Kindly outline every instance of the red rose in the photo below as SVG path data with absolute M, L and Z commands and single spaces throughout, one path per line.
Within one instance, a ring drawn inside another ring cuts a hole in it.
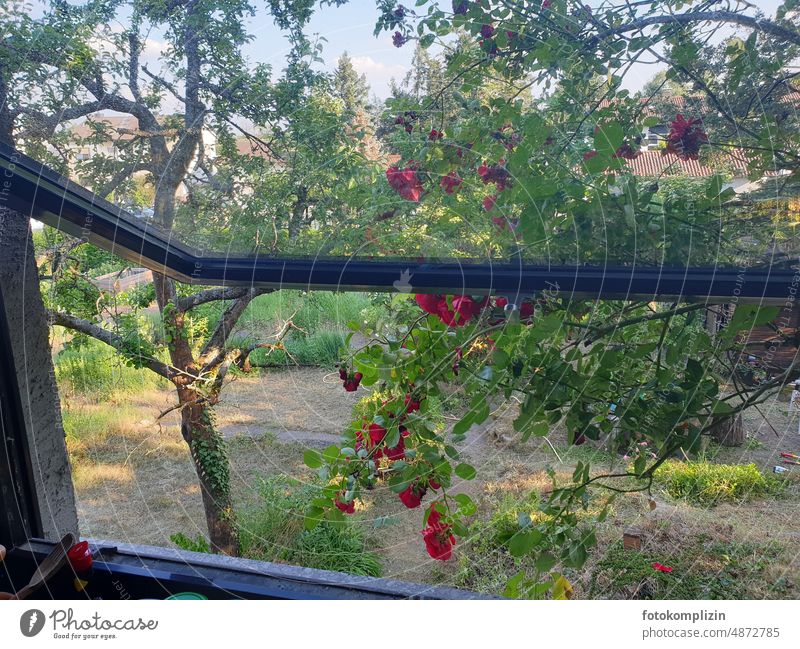
M 373 446 L 376 446 L 381 443 L 387 434 L 387 430 L 383 427 L 376 423 L 371 423 L 368 428 L 370 440 Z
M 442 524 L 440 515 L 437 510 L 431 509 L 428 517 L 427 526 L 423 529 L 422 534 L 428 553 L 433 559 L 446 561 L 452 557 L 452 548 L 457 541 L 451 532 L 451 526 L 447 524 Z
M 450 194 L 454 193 L 455 189 L 461 185 L 462 180 L 456 171 L 451 171 L 446 175 L 441 178 L 440 185 L 443 190 L 447 193 Z
M 488 196 L 483 199 L 483 206 L 486 211 L 490 211 L 495 208 L 496 204 L 497 196 Z
M 337 508 L 344 513 L 349 514 L 353 514 L 355 511 L 355 504 L 353 500 L 347 503 L 341 501 L 338 497 L 342 495 L 341 492 L 334 498 L 334 503 Z
M 667 144 L 662 153 L 666 154 L 671 153 L 684 160 L 697 160 L 699 156 L 700 145 L 708 143 L 708 136 L 701 127 L 700 129 L 701 119 L 686 120 L 682 114 L 678 114 L 675 119 L 670 125 L 670 131 L 667 137 Z
M 344 369 L 340 369 L 339 375 L 343 382 L 345 391 L 350 392 L 356 392 L 363 377 L 362 373 L 358 372 L 350 376 Z
M 495 303 L 496 307 L 503 308 L 508 304 L 508 299 L 505 297 L 498 297 L 495 299 Z
M 402 433 L 398 443 L 395 447 L 386 450 L 385 455 L 388 459 L 392 461 L 401 460 L 405 457 L 405 450 L 404 441 Z
M 420 307 L 426 312 L 431 314 L 438 315 L 439 307 L 443 296 L 428 294 L 417 294 L 414 299 Z
M 406 394 L 404 404 L 405 402 L 405 407 L 406 413 L 411 413 L 419 410 L 421 405 L 421 401 L 413 399 L 410 394 Z
M 433 129 L 429 132 L 428 139 L 433 141 L 435 140 L 442 139 L 444 135 L 444 133 L 435 129 Z
M 416 170 L 409 166 L 402 170 L 395 166 L 386 169 L 386 176 L 390 186 L 404 199 L 415 202 L 419 202 L 423 189 L 421 182 L 416 173 Z
M 526 301 L 521 304 L 520 309 L 520 319 L 526 319 L 532 317 L 534 314 L 534 307 L 533 303 L 529 301 Z
M 405 490 L 399 493 L 399 498 L 407 508 L 415 508 L 419 506 L 426 492 L 426 488 L 413 483 Z

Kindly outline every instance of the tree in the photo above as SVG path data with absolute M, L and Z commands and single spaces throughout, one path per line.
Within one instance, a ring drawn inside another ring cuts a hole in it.
M 333 74 L 333 87 L 334 95 L 343 101 L 346 113 L 355 116 L 358 112 L 366 109 L 370 88 L 365 74 L 359 75 L 353 65 L 351 58 L 345 50 L 338 60 L 336 69 Z
M 800 160 L 800 139 L 794 126 L 753 110 L 761 99 L 790 88 L 800 35 L 789 1 L 771 21 L 750 5 L 722 11 L 709 2 L 605 3 L 602 13 L 570 0 L 489 3 L 483 0 L 457 0 L 449 13 L 432 2 L 410 14 L 386 0 L 377 30 L 392 30 L 397 47 L 416 39 L 423 49 L 435 43 L 446 49 L 459 29 L 468 33 L 474 45 L 447 59 L 446 78 L 460 112 L 440 130 L 443 108 L 434 101 L 412 111 L 413 96 L 396 100 L 394 144 L 401 160 L 386 169 L 386 182 L 396 194 L 405 226 L 421 215 L 429 224 L 435 214 L 461 254 L 480 241 L 492 259 L 537 259 L 570 264 L 763 264 L 770 243 L 793 232 L 790 223 L 775 221 L 767 234 L 743 229 L 740 199 L 725 187 L 722 173 L 688 188 L 634 176 L 628 162 L 639 155 L 638 137 L 650 120 L 622 82 L 635 62 L 653 58 L 667 68 L 666 79 L 693 86 L 729 125 L 712 139 L 695 115 L 671 114 L 664 151 L 687 162 L 710 150 L 742 150 L 752 175 L 782 170 L 781 186 L 792 185 Z M 538 296 L 420 295 L 392 300 L 393 318 L 360 350 L 346 360 L 342 381 L 369 386 L 377 393 L 346 432 L 340 447 L 306 455 L 306 462 L 328 480 L 327 500 L 316 500 L 308 512 L 308 525 L 352 513 L 360 495 L 382 481 L 410 508 L 423 507 L 423 537 L 430 557 L 447 560 L 477 506 L 466 494 L 449 491 L 457 480 L 472 480 L 477 470 L 461 461 L 458 447 L 473 426 L 487 420 L 491 397 L 516 395 L 522 402 L 514 426 L 523 440 L 564 427 L 569 444 L 603 439 L 629 450 L 633 459 L 614 473 L 593 473 L 590 463 L 581 461 L 566 485 L 553 474 L 553 488 L 535 516 L 522 515 L 508 542 L 511 555 L 535 554 L 535 574 L 518 574 L 507 586 L 508 595 L 563 597 L 568 586 L 557 566 L 580 568 L 596 539 L 585 511 L 594 498 L 602 519 L 615 493 L 650 490 L 655 472 L 673 453 L 694 454 L 720 422 L 760 403 L 800 371 L 800 361 L 754 389 L 731 388 L 740 331 L 773 321 L 780 308 L 739 304 L 726 328 L 713 339 L 704 328 L 706 304 L 690 301 L 659 304 L 632 299 L 613 302 L 586 301 L 555 286 Z M 727 24 L 743 34 L 725 47 L 726 66 L 712 79 L 700 54 L 709 28 Z M 449 431 L 432 405 L 451 393 L 454 383 L 470 406 Z M 516 94 L 498 97 L 473 94 L 495 79 L 538 89 L 542 96 L 527 104 Z
M 269 3 L 276 24 L 286 32 L 292 47 L 283 76 L 274 82 L 268 65 L 249 66 L 241 49 L 252 37 L 245 31 L 245 17 L 255 9 L 246 0 L 171 0 L 167 2 L 94 0 L 80 7 L 53 1 L 41 19 L 32 19 L 23 9 L 9 13 L 0 50 L 0 102 L 5 140 L 18 142 L 29 154 L 60 163 L 61 170 L 75 173 L 101 195 L 108 195 L 144 172 L 154 187 L 153 224 L 170 232 L 178 221 L 178 194 L 198 181 L 223 190 L 211 154 L 209 133 L 228 143 L 239 134 L 273 156 L 288 116 L 304 104 L 306 89 L 317 76 L 309 66 L 318 51 L 301 33 L 312 12 L 313 2 Z M 155 296 L 161 315 L 170 360 L 162 360 L 138 332 L 98 317 L 82 317 L 56 306 L 49 314 L 53 323 L 95 338 L 117 349 L 131 364 L 154 371 L 174 384 L 183 435 L 191 454 L 200 484 L 212 549 L 234 555 L 238 549 L 225 444 L 214 425 L 213 411 L 231 364 L 245 360 L 255 345 L 243 349 L 227 345 L 232 329 L 252 299 L 264 291 L 245 288 L 212 288 L 191 294 L 169 277 L 154 273 Z M 113 140 L 116 156 L 97 156 L 84 164 L 75 160 L 70 129 L 64 126 L 79 118 L 87 118 L 97 139 Z M 218 323 L 199 348 L 192 347 L 188 330 L 191 310 L 214 301 L 225 305 Z M 146 35 L 152 31 L 162 34 L 165 42 L 158 70 L 143 60 Z M 113 128 L 100 112 L 109 110 L 133 117 L 133 127 Z M 243 120 L 260 125 L 274 135 L 268 142 L 240 127 Z M 57 280 L 61 266 L 51 261 L 48 271 Z M 189 240 L 202 232 L 185 232 Z

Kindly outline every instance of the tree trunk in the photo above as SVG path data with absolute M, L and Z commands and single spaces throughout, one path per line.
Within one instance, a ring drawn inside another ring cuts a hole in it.
M 174 378 L 182 415 L 181 432 L 189 447 L 200 485 L 210 542 L 213 551 L 234 556 L 238 555 L 238 543 L 235 528 L 235 517 L 231 504 L 228 461 L 224 441 L 214 428 L 213 411 L 209 403 L 196 403 L 200 397 L 199 386 L 193 384 L 193 378 L 199 371 L 186 335 L 184 315 L 173 307 L 177 302 L 177 293 L 174 281 L 158 273 L 153 274 L 158 305 L 163 318 L 165 330 L 170 333 L 168 346 L 173 366 L 185 373 Z
M 239 552 L 238 539 L 235 528 L 235 519 L 231 500 L 229 462 L 223 438 L 215 429 L 212 407 L 204 405 L 193 404 L 185 406 L 182 410 L 181 432 L 190 449 L 196 472 L 200 485 L 212 551 L 236 557 Z
M 741 414 L 738 414 L 734 417 L 728 417 L 715 421 L 710 429 L 711 436 L 719 444 L 730 447 L 741 446 L 745 440 L 745 431 Z

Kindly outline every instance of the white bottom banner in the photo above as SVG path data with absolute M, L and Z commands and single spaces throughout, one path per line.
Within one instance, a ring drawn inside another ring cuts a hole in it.
M 573 648 L 585 646 L 633 647 L 648 646 L 762 646 L 767 647 L 800 646 L 800 608 L 797 601 L 322 601 L 209 601 L 187 602 L 125 601 L 58 601 L 0 602 L 0 647 L 84 646 L 98 644 L 122 648 L 173 645 L 209 647 L 222 642 L 225 646 L 294 647 L 319 646 L 348 649 L 366 645 L 406 648 L 423 644 L 438 647 L 495 647 L 504 643 Z

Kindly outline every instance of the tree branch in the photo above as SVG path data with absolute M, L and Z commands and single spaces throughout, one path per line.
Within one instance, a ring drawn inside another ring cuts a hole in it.
M 800 33 L 787 28 L 769 20 L 754 17 L 731 11 L 721 10 L 717 11 L 702 11 L 688 12 L 681 14 L 643 17 L 626 24 L 603 31 L 588 40 L 588 45 L 592 46 L 603 40 L 631 31 L 637 31 L 649 26 L 664 24 L 679 24 L 684 25 L 698 22 L 729 23 L 736 24 L 769 34 L 786 42 L 800 46 Z
M 65 313 L 51 310 L 47 310 L 48 320 L 52 323 L 92 337 L 110 346 L 120 352 L 129 353 L 126 347 L 124 339 L 117 334 L 87 320 Z M 140 355 L 139 359 L 143 366 L 165 378 L 170 380 L 180 372 L 157 359 L 148 356 Z
M 250 293 L 252 289 L 245 287 L 220 287 L 201 291 L 195 294 L 186 297 L 178 298 L 176 307 L 179 311 L 184 312 L 188 311 L 200 305 L 210 302 L 224 300 L 235 300 L 244 297 Z M 265 294 L 272 291 L 272 289 L 262 289 L 258 294 Z
M 224 350 L 226 341 L 240 317 L 251 301 L 257 296 L 271 291 L 271 289 L 246 289 L 246 293 L 232 302 L 224 312 L 214 331 L 206 342 L 201 351 L 197 363 L 202 367 L 204 372 L 218 363 L 224 358 Z

